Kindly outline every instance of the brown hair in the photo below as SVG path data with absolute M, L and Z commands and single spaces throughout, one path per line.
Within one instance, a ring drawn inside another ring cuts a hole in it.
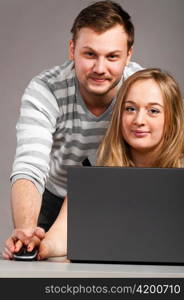
M 139 80 L 153 79 L 158 85 L 161 91 L 163 97 L 165 118 L 163 138 L 159 148 L 157 149 L 156 158 L 151 167 L 183 167 L 184 145 L 184 105 L 179 86 L 171 75 L 158 69 L 146 69 L 137 72 L 132 75 L 125 81 L 120 89 L 115 106 L 110 125 L 101 144 L 98 152 L 97 165 L 108 166 L 134 166 L 134 163 L 131 158 L 130 148 L 122 136 L 122 118 L 124 101 L 132 85 Z
M 128 38 L 128 49 L 129 51 L 134 42 L 134 27 L 131 21 L 131 17 L 127 12 L 123 10 L 121 6 L 115 2 L 111 1 L 99 1 L 83 9 L 79 14 L 74 21 L 71 31 L 73 35 L 73 40 L 76 41 L 78 32 L 81 28 L 88 27 L 92 29 L 97 32 L 104 32 L 109 29 L 118 24 L 123 26 Z

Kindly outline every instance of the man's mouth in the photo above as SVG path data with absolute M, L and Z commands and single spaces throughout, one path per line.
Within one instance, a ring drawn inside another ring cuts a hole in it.
M 99 77 L 91 76 L 88 78 L 97 83 L 104 83 L 105 81 L 109 81 L 110 79 L 111 78 L 103 77 Z

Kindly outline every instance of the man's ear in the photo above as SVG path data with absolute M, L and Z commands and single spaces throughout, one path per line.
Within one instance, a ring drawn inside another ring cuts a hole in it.
M 68 48 L 69 52 L 69 58 L 70 60 L 74 60 L 74 51 L 75 45 L 74 47 L 74 42 L 75 41 L 71 40 L 69 42 L 69 50 Z
M 133 52 L 133 47 L 131 47 L 128 51 L 127 60 L 126 65 L 128 65 L 131 59 Z

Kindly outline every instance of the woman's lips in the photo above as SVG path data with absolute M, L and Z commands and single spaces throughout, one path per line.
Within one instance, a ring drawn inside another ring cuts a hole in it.
M 132 133 L 137 137 L 144 137 L 148 135 L 149 133 L 149 131 L 136 130 L 132 130 Z

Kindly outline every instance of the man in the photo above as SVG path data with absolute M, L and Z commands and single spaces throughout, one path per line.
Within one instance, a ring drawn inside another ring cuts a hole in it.
M 28 86 L 22 99 L 20 118 L 17 127 L 17 149 L 11 177 L 12 185 L 12 210 L 15 228 L 11 236 L 6 242 L 3 258 L 11 259 L 14 252 L 18 251 L 24 243 L 30 252 L 34 246 L 41 243 L 38 258 L 66 254 L 66 212 L 67 202 L 66 198 L 67 192 L 67 167 L 71 165 L 81 165 L 84 160 L 95 153 L 109 123 L 118 89 L 124 79 L 141 68 L 139 65 L 130 61 L 134 39 L 134 28 L 129 15 L 117 3 L 109 1 L 100 1 L 82 10 L 75 20 L 71 31 L 73 35 L 69 45 L 70 61 L 61 66 L 46 71 L 35 77 Z M 58 234 L 61 238 L 59 245 L 57 241 Z M 48 231 L 45 236 L 43 228 Z

